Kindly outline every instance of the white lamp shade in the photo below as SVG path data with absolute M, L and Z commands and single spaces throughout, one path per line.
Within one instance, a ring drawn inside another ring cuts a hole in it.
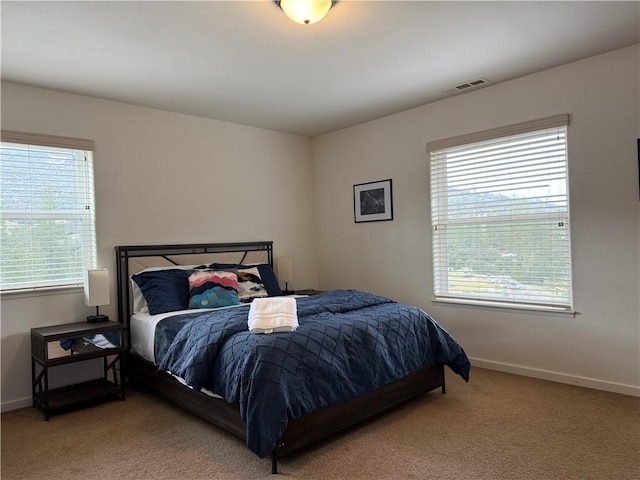
M 110 302 L 109 275 L 108 269 L 92 269 L 86 271 L 85 276 L 84 288 L 85 298 L 85 302 L 87 306 L 95 306 L 108 305 Z
M 281 0 L 279 4 L 281 8 L 289 18 L 297 23 L 304 24 L 313 24 L 320 20 L 326 15 L 333 5 L 331 0 Z
M 276 273 L 279 283 L 293 283 L 293 260 L 291 256 L 283 256 L 277 258 L 276 263 Z

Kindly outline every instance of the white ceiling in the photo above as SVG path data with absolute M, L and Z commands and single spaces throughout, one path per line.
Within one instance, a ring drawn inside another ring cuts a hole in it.
M 584 1 L 553 2 L 363 1 L 342 0 L 317 24 L 306 26 L 293 23 L 272 1 L 71 1 L 1 1 L 1 71 L 3 80 L 286 132 L 315 136 L 452 96 L 441 91 L 482 76 L 494 84 L 640 42 L 640 2 Z

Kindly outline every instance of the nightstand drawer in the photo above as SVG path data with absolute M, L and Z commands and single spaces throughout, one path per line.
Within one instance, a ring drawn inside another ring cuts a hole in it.
M 117 354 L 123 351 L 124 342 L 122 325 L 115 322 L 108 322 L 91 324 L 83 322 L 48 327 L 36 328 L 31 330 L 32 344 L 32 354 L 38 363 L 50 366 L 74 362 L 80 360 L 79 356 L 86 358 L 97 358 L 106 355 Z

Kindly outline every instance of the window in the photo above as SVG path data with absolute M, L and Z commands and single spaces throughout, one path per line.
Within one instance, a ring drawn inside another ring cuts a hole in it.
M 434 293 L 436 299 L 480 303 L 486 302 L 567 310 L 572 310 L 572 289 L 566 131 L 569 115 L 560 115 L 531 122 L 430 143 L 426 145 L 430 156 L 433 247 Z
M 88 140 L 23 133 L 3 130 L 0 157 L 0 284 L 3 292 L 38 288 L 82 285 L 85 271 L 96 266 L 96 248 L 94 210 L 93 165 L 92 157 L 93 142 Z

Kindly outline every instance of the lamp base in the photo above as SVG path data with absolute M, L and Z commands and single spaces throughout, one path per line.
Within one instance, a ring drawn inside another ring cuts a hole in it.
M 109 319 L 108 315 L 104 315 L 100 314 L 99 315 L 95 315 L 87 316 L 87 322 L 90 323 L 96 323 L 109 321 Z

